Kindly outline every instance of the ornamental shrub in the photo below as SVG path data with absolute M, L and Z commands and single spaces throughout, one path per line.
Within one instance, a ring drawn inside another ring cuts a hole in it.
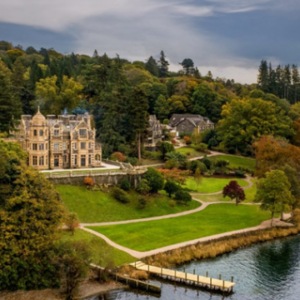
M 130 190 L 131 186 L 131 182 L 130 184 L 129 180 L 125 179 L 121 181 L 120 184 L 121 189 L 122 189 L 126 191 Z
M 150 187 L 150 192 L 155 193 L 159 190 L 163 189 L 164 183 L 164 179 L 161 173 L 155 169 L 153 168 L 149 168 L 145 174 L 144 173 L 143 179 L 146 179 Z
M 129 203 L 129 198 L 127 193 L 123 190 L 117 187 L 113 188 L 112 192 L 112 196 L 118 201 L 125 204 L 128 203 Z
M 192 199 L 191 195 L 187 192 L 182 190 L 178 190 L 175 194 L 175 198 L 177 201 L 181 201 L 185 203 L 185 204 L 190 201 L 192 200 Z

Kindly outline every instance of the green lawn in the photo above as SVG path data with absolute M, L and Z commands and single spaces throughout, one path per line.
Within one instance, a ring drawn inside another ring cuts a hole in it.
M 248 184 L 245 180 L 236 178 L 221 178 L 203 177 L 200 184 L 199 183 L 199 187 L 197 190 L 197 185 L 193 177 L 188 177 L 185 184 L 183 187 L 187 188 L 193 191 L 195 191 L 201 193 L 212 193 L 220 191 L 222 191 L 225 186 L 232 180 L 236 180 L 240 186 L 244 187 L 248 185 Z
M 125 252 L 119 250 L 113 247 L 108 244 L 102 239 L 90 233 L 80 229 L 76 229 L 74 236 L 72 236 L 71 232 L 67 231 L 62 231 L 60 235 L 62 240 L 82 241 L 90 248 L 92 256 L 92 262 L 98 265 L 105 267 L 108 263 L 113 262 L 117 266 L 122 264 L 136 261 L 136 259 Z
M 212 195 L 202 195 L 192 194 L 192 197 L 200 200 L 206 202 L 211 202 L 222 201 L 227 202 L 231 200 L 229 197 L 225 197 L 225 199 L 222 194 Z M 252 203 L 254 199 L 256 192 L 256 184 L 257 180 L 255 179 L 251 179 L 251 181 L 254 185 L 250 188 L 248 188 L 244 189 L 246 197 L 246 200 L 241 203 Z
M 178 205 L 171 207 L 169 204 L 170 198 L 165 195 L 156 195 L 149 197 L 143 197 L 147 198 L 147 206 L 143 209 L 138 208 L 138 200 L 144 196 L 139 195 L 135 192 L 130 192 L 130 203 L 126 204 L 122 204 L 113 198 L 108 194 L 98 191 L 91 191 L 86 189 L 86 187 L 69 186 L 63 185 L 59 185 L 55 187 L 59 191 L 64 203 L 70 212 L 74 212 L 78 215 L 80 222 L 87 223 L 100 222 L 117 221 L 135 219 L 172 214 L 193 209 L 200 206 L 200 203 L 193 201 L 188 204 L 188 206 Z
M 228 197 L 226 197 L 224 198 L 222 194 L 217 194 L 215 195 L 192 195 L 192 197 L 200 200 L 206 202 L 211 202 L 222 201 L 227 202 L 232 200 Z
M 251 171 L 255 171 L 256 161 L 256 160 L 251 158 L 241 157 L 226 155 L 218 155 L 210 158 L 212 160 L 218 159 L 219 160 L 228 160 L 230 164 L 229 163 L 229 168 L 232 169 L 238 169 L 239 167 L 250 170 Z
M 175 149 L 175 152 L 177 152 L 185 155 L 189 158 L 201 156 L 205 155 L 204 154 L 204 153 L 197 151 L 193 148 L 191 147 L 183 147 Z
M 140 251 L 146 251 L 186 241 L 230 231 L 241 229 L 258 225 L 263 221 L 270 218 L 270 213 L 260 210 L 258 206 L 241 205 L 237 206 L 234 204 L 216 204 L 208 206 L 205 210 L 190 215 L 174 218 L 145 222 L 110 226 L 100 227 L 88 227 L 105 235 L 116 243 L 129 248 Z
M 255 195 L 257 190 L 257 185 L 256 187 L 257 180 L 255 179 L 251 179 L 251 181 L 253 184 L 253 186 L 251 188 L 247 189 L 245 189 L 246 199 L 244 202 L 247 203 L 253 202 L 254 200 Z

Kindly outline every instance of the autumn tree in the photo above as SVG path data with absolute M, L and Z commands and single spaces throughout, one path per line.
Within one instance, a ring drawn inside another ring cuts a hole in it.
M 72 78 L 68 78 L 67 76 L 63 76 L 62 84 L 61 87 L 58 87 L 57 82 L 58 78 L 54 74 L 54 76 L 42 79 L 36 84 L 36 89 L 37 103 L 41 106 L 44 113 L 54 114 L 59 115 L 64 109 L 68 109 L 70 111 L 77 107 L 81 98 L 80 94 L 82 90 L 82 85 L 78 82 L 77 82 Z
M 292 121 L 285 115 L 285 112 L 280 109 L 273 103 L 259 99 L 251 99 L 233 100 L 223 106 L 222 113 L 222 120 L 219 121 L 217 129 L 218 137 L 222 140 L 222 144 L 229 148 L 235 148 L 242 152 L 244 152 L 247 146 L 251 145 L 255 139 L 263 135 L 273 134 L 277 136 L 289 137 L 293 134 L 293 130 L 291 128 Z
M 290 144 L 283 138 L 276 138 L 269 136 L 262 136 L 253 144 L 253 148 L 255 153 L 256 159 L 256 169 L 257 169 L 255 174 L 259 177 L 264 177 L 265 173 L 277 167 L 285 165 L 289 165 L 297 170 L 297 172 L 300 172 L 300 148 Z
M 55 287 L 59 285 L 59 276 L 57 276 L 57 269 L 53 262 L 55 243 L 58 238 L 57 234 L 63 220 L 64 212 L 62 203 L 58 194 L 50 182 L 40 173 L 26 166 L 26 156 L 17 145 L 0 141 L 0 225 L 1 229 L 0 234 L 0 283 L 1 289 L 15 290 L 18 289 L 38 289 L 50 287 Z
M 237 181 L 236 181 L 232 180 L 234 181 L 230 181 L 229 184 L 224 187 L 222 192 L 223 196 L 224 197 L 228 196 L 229 198 L 234 199 L 236 200 L 236 204 L 237 206 L 240 202 L 245 200 L 245 194 L 243 188 L 238 185 Z
M 289 206 L 288 204 L 294 201 L 294 197 L 292 195 L 290 191 L 291 186 L 286 176 L 283 171 L 277 170 L 271 170 L 273 171 L 267 172 L 265 178 L 261 178 L 258 182 L 257 187 L 257 192 L 255 196 L 255 202 L 261 203 L 260 209 L 270 211 L 272 219 L 271 226 L 273 225 L 274 213 L 282 213 L 289 210 Z

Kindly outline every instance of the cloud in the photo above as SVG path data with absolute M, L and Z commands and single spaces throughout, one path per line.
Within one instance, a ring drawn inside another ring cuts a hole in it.
M 186 1 L 178 0 L 56 0 L 8 0 L 0 1 L 0 22 L 5 23 L 5 32 L 10 32 L 12 37 L 7 40 L 14 41 L 18 44 L 24 41 L 24 31 L 28 45 L 39 39 L 45 31 L 49 40 L 47 44 L 64 52 L 86 53 L 91 56 L 95 48 L 100 54 L 105 52 L 111 56 L 118 54 L 125 59 L 145 61 L 151 55 L 158 58 L 160 51 L 164 50 L 171 64 L 173 70 L 180 69 L 179 63 L 185 58 L 191 58 L 204 75 L 210 69 L 215 76 L 233 78 L 237 81 L 246 82 L 255 82 L 254 70 L 258 65 L 261 59 L 272 56 L 278 60 L 280 52 L 282 57 L 286 51 L 291 51 L 292 47 L 285 47 L 273 46 L 278 39 L 273 39 L 275 28 L 277 33 L 286 32 L 285 36 L 281 37 L 283 41 L 293 30 L 285 30 L 282 24 L 284 19 L 279 6 L 284 1 L 278 0 L 193 0 Z M 285 0 L 286 7 L 290 3 L 299 8 L 298 0 Z M 268 17 L 267 12 L 272 11 L 280 11 L 274 18 Z M 45 47 L 45 39 L 40 39 L 40 47 Z M 17 29 L 9 31 L 9 24 Z M 281 29 L 277 27 L 279 16 Z M 19 30 L 22 26 L 27 29 Z

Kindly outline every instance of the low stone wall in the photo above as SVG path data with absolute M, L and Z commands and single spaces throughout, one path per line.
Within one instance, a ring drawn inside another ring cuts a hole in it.
M 82 175 L 75 175 L 69 176 L 71 175 L 67 174 L 64 176 L 60 175 L 60 176 L 55 175 L 51 176 L 47 176 L 48 178 L 53 184 L 58 185 L 66 185 L 83 186 L 85 177 L 91 177 L 93 180 L 95 184 L 118 185 L 121 181 L 125 179 L 129 180 L 132 185 L 133 186 L 137 186 L 137 185 L 141 180 L 141 175 L 129 175 L 125 172 L 110 172 L 112 173 L 95 174 L 91 173 L 89 176 L 88 174 Z

